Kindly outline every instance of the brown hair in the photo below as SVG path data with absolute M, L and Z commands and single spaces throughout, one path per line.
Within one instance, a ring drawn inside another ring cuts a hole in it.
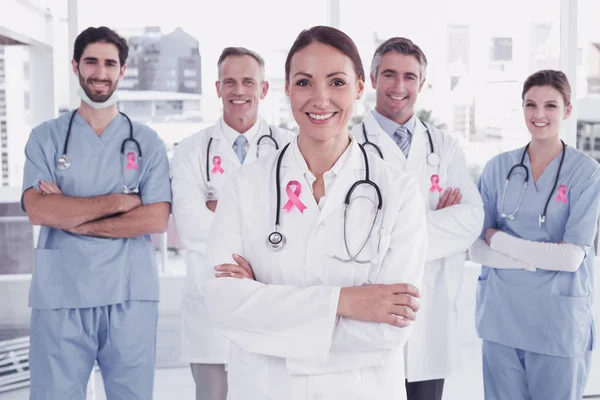
M 524 83 L 522 94 L 522 100 L 524 100 L 526 94 L 533 86 L 550 86 L 560 92 L 564 100 L 565 106 L 569 105 L 571 102 L 571 88 L 567 76 L 562 71 L 554 70 L 541 70 L 529 76 Z
M 365 81 L 365 75 L 363 65 L 357 47 L 350 37 L 340 30 L 327 26 L 315 26 L 307 30 L 304 30 L 299 34 L 288 53 L 285 64 L 285 79 L 289 82 L 289 77 L 292 57 L 295 53 L 303 49 L 314 42 L 316 42 L 333 47 L 351 59 L 356 74 L 359 79 Z
M 381 58 L 387 53 L 394 51 L 397 53 L 415 57 L 421 66 L 421 80 L 424 80 L 426 76 L 427 59 L 421 48 L 409 39 L 401 37 L 393 37 L 380 44 L 376 50 L 373 57 L 371 67 L 371 74 L 376 78 L 378 71 L 378 69 L 381 63 Z

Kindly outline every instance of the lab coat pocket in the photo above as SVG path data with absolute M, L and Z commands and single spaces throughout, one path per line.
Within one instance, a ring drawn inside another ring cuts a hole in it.
M 558 294 L 552 294 L 550 300 L 550 320 L 548 324 L 547 339 L 545 350 L 548 354 L 561 357 L 579 357 L 586 351 L 588 347 L 592 321 L 591 300 L 589 296 L 577 297 L 566 296 Z
M 63 258 L 61 250 L 49 249 L 35 249 L 34 258 L 34 266 L 32 280 L 31 299 L 33 308 L 42 308 L 53 307 L 61 303 L 62 295 L 62 278 Z

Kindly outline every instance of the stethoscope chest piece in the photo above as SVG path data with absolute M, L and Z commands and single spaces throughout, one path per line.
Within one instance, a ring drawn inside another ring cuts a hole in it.
M 439 156 L 435 153 L 432 152 L 427 155 L 427 162 L 430 166 L 435 167 L 436 167 L 440 164 L 440 160 Z
M 268 236 L 267 241 L 267 246 L 270 250 L 275 251 L 279 251 L 283 249 L 286 245 L 287 241 L 286 236 L 281 233 L 277 231 L 274 231 Z
M 67 155 L 65 154 L 62 155 L 62 156 L 58 158 L 57 162 L 57 166 L 59 170 L 65 170 L 70 167 L 71 163 Z

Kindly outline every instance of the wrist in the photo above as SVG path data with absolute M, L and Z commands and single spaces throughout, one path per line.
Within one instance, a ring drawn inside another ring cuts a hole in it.
M 351 311 L 351 304 L 350 290 L 351 288 L 346 287 L 340 289 L 337 311 L 337 316 L 350 317 Z

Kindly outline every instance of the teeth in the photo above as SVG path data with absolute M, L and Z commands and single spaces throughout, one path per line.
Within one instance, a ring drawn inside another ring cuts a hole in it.
M 394 100 L 400 101 L 405 99 L 406 97 L 391 96 L 390 94 L 390 97 Z
M 334 114 L 335 113 L 321 114 L 315 114 L 309 113 L 310 118 L 317 120 L 325 120 L 331 118 Z
M 244 100 L 232 100 L 233 103 L 239 105 L 244 104 L 248 101 Z
M 537 127 L 544 127 L 548 125 L 547 123 L 535 123 L 533 124 Z

